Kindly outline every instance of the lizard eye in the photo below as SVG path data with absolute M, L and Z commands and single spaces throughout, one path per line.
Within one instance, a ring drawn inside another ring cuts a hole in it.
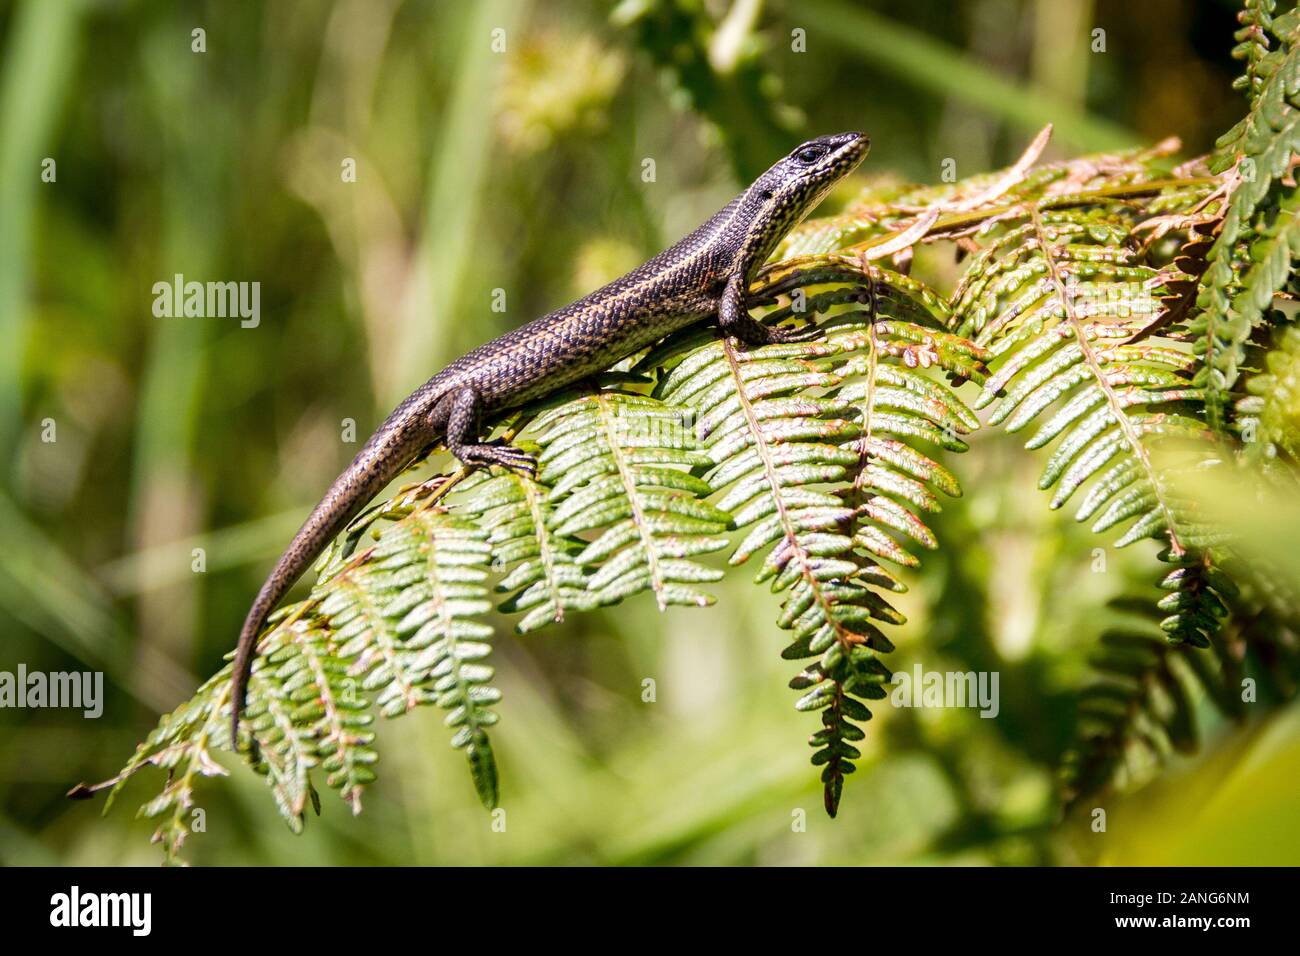
M 794 159 L 799 162 L 806 165 L 811 165 L 824 156 L 828 151 L 825 146 L 817 144 L 803 146 L 794 153 Z

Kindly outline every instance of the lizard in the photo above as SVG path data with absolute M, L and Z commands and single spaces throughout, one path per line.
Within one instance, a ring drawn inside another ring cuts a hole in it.
M 793 149 L 695 231 L 624 276 L 570 304 L 519 327 L 457 358 L 410 395 L 385 419 L 312 510 L 260 588 L 242 626 L 232 667 L 231 747 L 238 751 L 238 730 L 258 638 L 269 614 L 324 549 L 383 488 L 422 454 L 440 442 L 466 467 L 496 465 L 528 474 L 535 473 L 535 460 L 523 451 L 500 441 L 480 441 L 481 416 L 517 408 L 600 371 L 682 328 L 715 316 L 722 333 L 754 346 L 793 339 L 801 332 L 765 326 L 748 314 L 744 299 L 749 283 L 782 239 L 816 207 L 833 185 L 857 167 L 870 149 L 868 136 L 854 131 L 814 138 Z

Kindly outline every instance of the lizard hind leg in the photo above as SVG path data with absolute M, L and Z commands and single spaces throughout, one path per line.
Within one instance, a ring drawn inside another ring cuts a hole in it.
M 534 478 L 537 470 L 536 459 L 531 455 L 500 440 L 484 442 L 479 440 L 481 403 L 478 393 L 471 387 L 466 386 L 446 395 L 429 415 L 431 423 L 445 426 L 445 440 L 448 450 L 465 465 L 497 465 Z

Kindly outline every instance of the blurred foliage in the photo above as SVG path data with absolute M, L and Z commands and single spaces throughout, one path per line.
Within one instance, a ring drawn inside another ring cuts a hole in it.
M 71 782 L 109 778 L 137 740 L 219 666 L 265 567 L 355 448 L 340 439 L 350 418 L 361 440 L 394 402 L 453 356 L 626 270 L 693 227 L 782 151 L 812 132 L 865 128 L 875 144 L 863 172 L 822 213 L 847 212 L 829 248 L 887 239 L 929 206 L 982 194 L 994 180 L 972 178 L 1013 160 L 1041 124 L 1058 126 L 1045 160 L 1181 135 L 1186 156 L 1208 152 L 1249 107 L 1253 123 L 1220 146 L 1215 173 L 1230 180 L 1241 157 L 1263 158 L 1256 189 L 1234 192 L 1235 237 L 1184 223 L 1144 251 L 1164 282 L 1173 263 L 1213 300 L 1186 302 L 1186 286 L 1166 288 L 1171 330 L 1221 373 L 1196 383 L 1222 411 L 1219 437 L 1245 449 L 1183 496 L 1256 502 L 1248 461 L 1262 455 L 1288 480 L 1299 412 L 1291 395 L 1289 146 L 1293 48 L 1272 32 L 1273 4 L 1259 1 L 1241 26 L 1229 1 L 720 2 L 652 0 L 619 4 L 340 0 L 268 4 L 49 2 L 0 3 L 0 430 L 13 450 L 0 501 L 0 609 L 7 634 L 0 670 L 103 670 L 108 699 L 100 720 L 61 710 L 0 710 L 0 858 L 9 863 L 155 863 L 150 822 L 62 799 Z M 926 520 L 942 547 L 902 574 L 890 668 L 999 671 L 1002 709 L 994 721 L 967 709 L 876 708 L 836 821 L 816 813 L 822 790 L 794 742 L 809 731 L 782 692 L 790 676 L 776 634 L 781 601 L 735 574 L 708 586 L 718 608 L 661 612 L 648 594 L 566 620 L 535 637 L 507 638 L 510 620 L 490 611 L 501 722 L 491 731 L 509 827 L 495 832 L 432 711 L 383 725 L 383 757 L 359 818 L 329 805 L 302 839 L 282 825 L 257 778 L 232 762 L 230 779 L 198 788 L 207 832 L 186 853 L 198 863 L 1296 863 L 1296 711 L 1283 678 L 1296 646 L 1278 617 L 1294 608 L 1296 515 L 1286 496 L 1236 517 L 1244 544 L 1228 558 L 1270 575 L 1236 574 L 1244 602 L 1211 652 L 1277 684 L 1235 718 L 1174 663 L 1199 746 L 1194 755 L 1154 730 L 1139 747 L 1170 762 L 1155 785 L 1059 815 L 1054 775 L 1077 738 L 1077 705 L 1107 632 L 1133 627 L 1126 595 L 1152 608 L 1157 549 L 1145 541 L 1120 552 L 1034 497 L 1045 458 L 994 427 L 974 433 L 970 455 L 934 457 L 960 476 L 963 495 Z M 261 283 L 261 322 L 153 317 L 150 289 L 175 276 Z M 948 295 L 976 255 L 951 228 L 916 248 L 911 275 Z M 1168 210 L 1123 196 L 1099 216 L 1185 215 L 1204 195 L 1188 193 Z M 1206 177 L 1161 154 L 1140 176 Z M 340 790 L 369 778 L 368 764 L 336 768 Z M 287 680 L 313 645 L 284 650 Z M 292 810 L 305 791 L 288 778 L 277 785 Z M 1107 833 L 1091 831 L 1090 806 L 1108 809 Z M 1092 244 L 1127 251 L 1127 242 L 1099 229 Z M 140 803 L 154 791 L 133 779 L 122 799 Z M 42 158 L 56 160 L 56 181 L 42 182 Z M 1207 313 L 1231 321 L 1198 330 Z

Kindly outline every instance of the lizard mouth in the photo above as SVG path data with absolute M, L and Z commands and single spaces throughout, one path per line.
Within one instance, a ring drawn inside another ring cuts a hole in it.
M 838 134 L 834 137 L 836 141 L 832 154 L 836 164 L 846 166 L 845 172 L 851 171 L 865 158 L 870 148 L 870 139 L 865 133 L 855 131 Z

